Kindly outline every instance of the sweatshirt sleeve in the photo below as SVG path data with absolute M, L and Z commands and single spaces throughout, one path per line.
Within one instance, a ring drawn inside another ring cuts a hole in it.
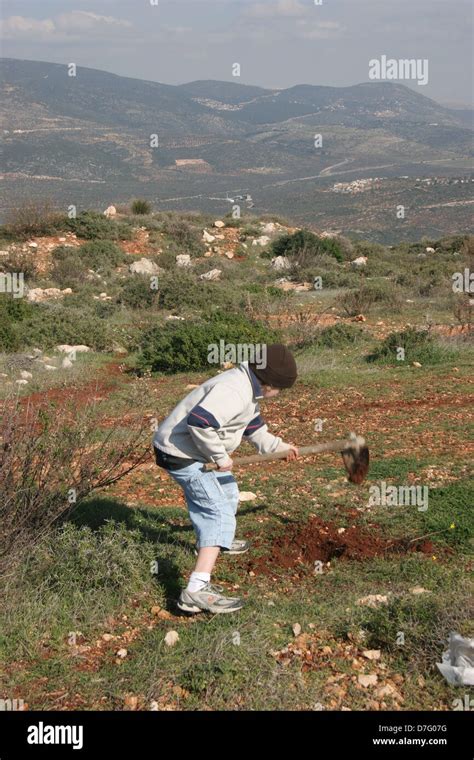
M 245 439 L 253 445 L 257 449 L 258 453 L 263 454 L 272 453 L 286 449 L 288 446 L 283 443 L 282 439 L 270 433 L 266 424 L 262 418 L 257 407 L 257 414 L 248 425 L 244 433 Z
M 217 463 L 226 461 L 229 456 L 219 436 L 218 431 L 244 408 L 245 404 L 243 400 L 235 389 L 224 384 L 220 384 L 213 387 L 200 403 L 189 412 L 187 419 L 188 430 L 195 445 L 207 460 Z

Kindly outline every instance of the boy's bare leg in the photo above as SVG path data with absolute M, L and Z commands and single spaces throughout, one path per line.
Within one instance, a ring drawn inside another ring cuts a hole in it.
M 194 572 L 212 574 L 216 562 L 220 552 L 220 547 L 204 547 L 199 550 Z

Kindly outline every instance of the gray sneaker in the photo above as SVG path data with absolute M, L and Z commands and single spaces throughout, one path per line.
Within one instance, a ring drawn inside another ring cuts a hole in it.
M 226 597 L 221 594 L 224 588 L 207 583 L 200 591 L 194 592 L 190 592 L 185 589 L 181 592 L 177 605 L 179 609 L 186 612 L 197 613 L 203 611 L 207 611 L 215 614 L 230 613 L 240 610 L 243 606 L 243 601 L 239 598 L 234 598 Z
M 249 542 L 244 540 L 234 540 L 231 545 L 231 549 L 221 549 L 222 553 L 228 555 L 238 555 L 246 553 L 249 550 L 250 546 Z M 194 552 L 197 557 L 198 551 L 197 547 L 195 548 Z

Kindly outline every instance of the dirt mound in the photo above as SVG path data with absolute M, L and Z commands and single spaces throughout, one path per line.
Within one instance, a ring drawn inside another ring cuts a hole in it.
M 376 526 L 370 531 L 354 524 L 344 530 L 329 522 L 325 522 L 318 517 L 312 517 L 306 524 L 292 526 L 275 538 L 268 554 L 254 559 L 249 564 L 248 570 L 255 573 L 270 575 L 274 573 L 275 568 L 308 570 L 314 569 L 314 563 L 318 561 L 325 563 L 337 558 L 359 561 L 389 554 L 404 553 L 414 551 L 420 551 L 427 554 L 432 554 L 434 550 L 432 543 L 428 541 L 413 541 L 403 538 L 396 539 L 383 537 Z

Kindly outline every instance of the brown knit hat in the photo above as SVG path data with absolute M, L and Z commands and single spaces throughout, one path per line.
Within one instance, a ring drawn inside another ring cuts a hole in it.
M 262 369 L 258 367 L 253 363 L 249 363 L 249 367 L 252 371 L 262 383 L 278 388 L 288 388 L 293 385 L 297 377 L 297 369 L 295 360 L 290 350 L 281 344 L 273 344 L 267 347 L 267 356 L 266 367 Z

